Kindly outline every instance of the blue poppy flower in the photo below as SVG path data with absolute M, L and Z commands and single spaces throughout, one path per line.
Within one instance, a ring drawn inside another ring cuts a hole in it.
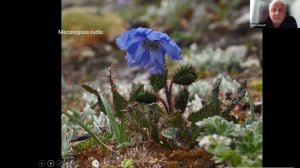
M 140 66 L 147 70 L 151 74 L 163 74 L 163 65 L 166 63 L 165 56 L 166 53 L 172 60 L 182 60 L 182 52 L 181 50 L 174 41 L 170 39 L 170 38 L 167 34 L 146 28 L 137 28 L 135 29 L 131 29 L 123 34 L 117 38 L 116 42 L 119 48 L 127 52 L 126 56 L 127 62 L 129 67 Z

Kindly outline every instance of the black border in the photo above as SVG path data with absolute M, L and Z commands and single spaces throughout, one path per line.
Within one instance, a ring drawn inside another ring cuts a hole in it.
M 2 26 L 6 29 L 1 33 L 8 36 L 8 40 L 2 39 L 2 44 L 6 43 L 8 47 L 12 47 L 7 52 L 3 52 L 3 58 L 8 58 L 9 61 L 3 61 L 1 65 L 5 64 L 7 68 L 1 72 L 8 74 L 4 84 L 3 90 L 9 92 L 4 96 L 6 109 L 1 111 L 10 116 L 2 116 L 2 121 L 8 124 L 2 129 L 8 131 L 4 133 L 3 139 L 8 141 L 8 145 L 3 143 L 8 151 L 2 153 L 9 157 L 3 161 L 2 164 L 14 167 L 42 167 L 39 163 L 54 163 L 54 167 L 60 167 L 56 165 L 61 161 L 61 84 L 61 38 L 57 31 L 61 28 L 61 1 L 50 1 L 29 1 L 15 2 L 5 7 L 13 6 L 12 10 L 2 17 L 13 15 L 14 18 L 9 18 L 10 22 Z
M 264 111 L 263 118 L 263 165 L 266 167 L 274 166 L 291 167 L 296 167 L 296 158 L 299 147 L 299 142 L 296 140 L 299 132 L 299 118 L 296 116 L 299 111 L 299 82 L 297 82 L 299 77 L 299 61 L 300 50 L 299 39 L 300 29 L 263 29 L 263 107 Z
M 56 164 L 54 167 L 60 167 L 56 165 L 61 162 L 61 35 L 58 34 L 58 30 L 61 29 L 61 1 L 45 1 L 40 13 L 45 17 L 41 24 L 45 27 L 42 30 L 42 36 L 37 38 L 41 40 L 41 44 L 37 44 L 39 48 L 40 54 L 37 54 L 37 59 L 40 65 L 37 65 L 36 72 L 39 77 L 37 81 L 41 83 L 37 89 L 36 97 L 42 99 L 38 99 L 39 108 L 34 111 L 39 117 L 35 124 L 39 126 L 37 135 L 38 139 L 35 143 L 37 150 L 37 158 L 34 164 L 38 165 L 40 160 L 44 160 L 47 164 L 51 161 Z

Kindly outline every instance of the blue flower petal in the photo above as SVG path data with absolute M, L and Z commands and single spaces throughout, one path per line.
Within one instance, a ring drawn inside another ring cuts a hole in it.
M 144 66 L 149 62 L 150 58 L 150 52 L 149 51 L 145 51 L 143 55 L 142 56 L 143 60 L 142 58 L 141 65 L 139 66 Z
M 163 53 L 159 51 L 150 51 L 150 58 L 149 62 L 143 67 L 149 72 L 152 73 L 157 73 L 161 74 L 163 70 L 163 66 L 165 63 L 165 59 Z
M 150 40 L 160 40 L 160 37 L 161 33 L 156 31 L 153 31 L 149 34 L 145 36 Z
M 149 40 L 159 40 L 163 39 L 166 40 L 170 40 L 170 38 L 167 34 L 156 31 L 152 31 L 151 33 L 146 36 Z
M 167 53 L 172 60 L 181 60 L 182 58 L 182 52 L 181 50 L 173 40 L 168 41 L 164 40 L 161 40 L 160 43 L 161 45 Z
M 143 28 L 139 27 L 140 28 L 137 28 L 135 33 L 137 34 L 135 35 L 144 35 L 144 36 L 152 32 L 152 30 L 147 28 Z
M 150 52 L 150 56 L 152 56 L 156 57 L 156 59 L 157 63 L 158 63 L 162 66 L 166 63 L 165 56 L 164 58 L 165 52 L 160 50 L 158 51 L 152 51 Z
M 132 58 L 129 63 L 128 65 L 131 67 L 136 66 L 137 66 L 141 65 L 142 61 L 142 57 L 145 51 L 145 50 L 140 43 L 139 46 L 137 48 L 135 53 L 127 57 L 131 57 Z M 129 51 L 128 53 L 130 54 Z
M 132 63 L 134 60 L 133 56 L 129 53 L 127 53 L 125 57 L 127 61 L 128 67 L 132 67 L 135 65 L 132 65 Z
M 143 68 L 148 69 L 152 67 L 155 66 L 156 62 L 156 56 L 152 53 L 154 52 L 150 52 L 150 59 L 146 65 L 143 66 L 145 67 Z
M 136 62 L 140 64 L 142 60 L 142 57 L 145 51 L 145 50 L 142 46 L 142 44 L 140 44 L 136 51 L 134 58 L 135 58 Z
M 126 40 L 124 40 L 128 37 L 122 38 L 123 37 L 118 37 L 116 41 L 117 45 L 120 49 L 125 50 L 126 48 Z
M 171 40 L 169 36 L 165 33 L 160 33 L 160 39 L 163 40 L 163 39 L 169 41 L 167 40 Z
M 146 38 L 142 36 L 136 36 L 131 38 L 130 38 L 127 43 L 127 47 L 126 50 L 130 48 L 128 47 L 130 47 L 136 43 L 140 43 Z
M 132 29 L 124 33 L 119 37 L 117 38 L 116 42 L 119 48 L 123 50 L 126 50 L 127 46 L 127 43 L 130 38 L 134 33 L 135 29 Z
M 133 44 L 132 44 L 127 48 L 127 52 L 133 55 L 134 55 L 137 49 L 141 43 L 142 42 L 137 42 Z
M 148 68 L 147 71 L 151 74 L 162 74 L 163 72 L 163 67 L 157 64 L 153 65 L 153 66 Z
M 140 58 L 135 58 L 134 55 L 129 54 L 131 53 L 127 53 L 125 59 L 126 57 L 127 62 L 129 67 L 140 66 L 146 65 L 149 61 L 150 58 L 149 51 L 145 51 L 142 47 L 140 48 L 144 50 L 144 51 L 142 55 L 141 54 Z M 141 50 L 140 52 L 142 52 Z M 136 56 L 138 56 L 137 54 Z

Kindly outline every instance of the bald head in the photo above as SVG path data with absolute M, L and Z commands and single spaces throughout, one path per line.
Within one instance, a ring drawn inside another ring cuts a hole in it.
M 281 0 L 275 0 L 271 2 L 269 6 L 269 15 L 273 23 L 274 28 L 275 27 L 279 27 L 280 25 L 283 21 L 286 15 L 286 7 L 285 3 Z
M 273 0 L 269 5 L 269 12 L 271 10 L 274 5 L 277 5 L 285 7 L 284 8 L 284 10 L 286 10 L 286 6 L 284 2 L 281 0 Z

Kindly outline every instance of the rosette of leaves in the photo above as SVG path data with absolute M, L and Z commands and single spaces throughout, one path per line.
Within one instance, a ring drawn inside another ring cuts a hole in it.
M 198 122 L 195 124 L 203 128 L 202 129 L 201 136 L 211 135 L 216 134 L 224 136 L 235 136 L 235 137 L 239 135 L 239 131 L 238 130 L 237 125 L 232 122 L 227 122 L 229 121 L 225 120 L 219 116 L 213 116 L 215 117 L 210 117 Z
M 197 125 L 201 127 L 202 131 L 198 139 L 199 145 L 205 147 L 206 150 L 214 155 L 215 163 L 224 163 L 228 166 L 233 167 L 262 167 L 262 121 L 255 121 L 249 124 L 245 125 L 234 124 L 233 122 L 229 122 L 219 116 L 215 116 L 202 120 L 204 121 L 197 122 Z

